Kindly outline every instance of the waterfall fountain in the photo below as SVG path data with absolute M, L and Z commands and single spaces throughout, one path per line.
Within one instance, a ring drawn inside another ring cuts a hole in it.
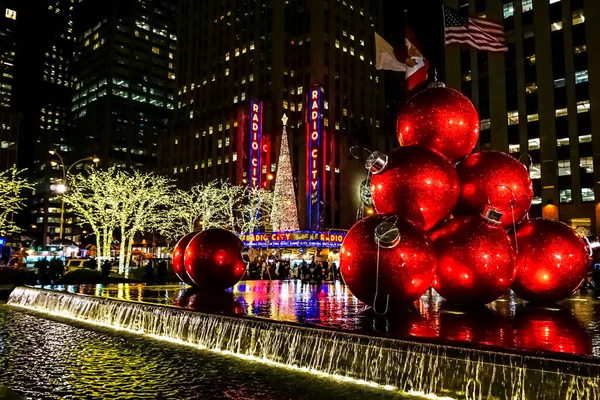
M 421 343 L 304 326 L 297 324 L 247 317 L 233 317 L 196 312 L 169 306 L 163 306 L 25 287 L 14 289 L 8 301 L 9 305 L 70 319 L 145 335 L 152 337 L 280 366 L 410 393 L 453 398 L 484 399 L 600 399 L 600 365 L 590 362 L 551 359 L 529 355 L 471 349 L 427 343 Z

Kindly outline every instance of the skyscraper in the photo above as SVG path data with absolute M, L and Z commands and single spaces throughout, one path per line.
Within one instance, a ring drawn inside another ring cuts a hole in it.
M 74 90 L 72 99 L 73 127 L 78 139 L 75 149 L 80 156 L 98 156 L 104 166 L 119 166 L 153 170 L 157 168 L 158 143 L 161 136 L 166 136 L 172 111 L 175 76 L 176 30 L 176 0 L 85 0 L 75 7 L 76 50 L 73 82 Z
M 600 216 L 597 198 L 600 194 L 600 139 L 595 132 L 600 128 L 600 113 L 595 110 L 600 104 L 600 2 L 593 0 L 546 0 L 482 1 L 444 0 L 445 4 L 458 9 L 465 15 L 482 16 L 503 23 L 509 45 L 508 53 L 487 53 L 453 45 L 446 48 L 446 83 L 469 96 L 480 113 L 481 123 L 480 148 L 506 151 L 530 165 L 535 194 L 531 215 L 560 219 L 573 227 L 599 232 Z
M 360 203 L 358 190 L 367 173 L 362 165 L 348 158 L 348 150 L 353 144 L 375 149 L 384 147 L 384 103 L 383 76 L 374 70 L 374 31 L 382 26 L 383 10 L 381 3 L 355 0 L 333 1 L 300 0 L 278 1 L 198 1 L 184 0 L 180 3 L 179 44 L 177 74 L 176 116 L 172 137 L 163 144 L 161 168 L 185 187 L 201 182 L 228 176 L 234 183 L 272 187 L 272 176 L 277 179 L 277 162 L 281 136 L 281 118 L 284 112 L 289 116 L 288 127 L 293 173 L 298 201 L 301 229 L 315 229 L 352 226 Z
M 53 150 L 61 151 L 68 160 L 72 145 L 69 135 L 69 114 L 71 94 L 71 66 L 74 36 L 73 31 L 73 0 L 45 0 L 27 3 L 19 2 L 20 6 L 16 11 L 16 19 L 18 26 L 18 52 L 16 58 L 14 104 L 14 110 L 21 115 L 20 125 L 19 166 L 27 168 L 31 178 L 36 184 L 34 195 L 29 200 L 31 215 L 28 228 L 38 238 L 37 245 L 42 246 L 48 245 L 58 236 L 60 227 L 60 202 L 51 187 L 62 179 L 61 166 L 57 163 L 51 166 L 48 151 Z M 76 234 L 69 225 L 69 238 Z
M 13 166 L 17 160 L 17 151 L 19 127 L 19 117 L 14 109 L 14 100 L 13 95 L 15 83 L 15 62 L 17 51 L 17 10 L 16 3 L 10 2 L 2 2 L 0 5 L 0 172 Z

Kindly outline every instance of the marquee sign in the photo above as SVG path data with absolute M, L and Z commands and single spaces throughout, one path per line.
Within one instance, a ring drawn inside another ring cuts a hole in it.
M 306 163 L 307 175 L 306 179 L 308 224 L 309 229 L 316 230 L 320 229 L 321 205 L 320 193 L 321 187 L 321 178 L 319 168 L 321 157 L 321 119 L 322 87 L 315 86 L 309 91 L 307 123 L 306 152 Z
M 344 231 L 331 231 L 327 232 L 313 231 L 296 231 L 292 232 L 280 232 L 266 233 L 262 232 L 251 234 L 241 234 L 239 238 L 243 241 L 245 246 L 249 246 L 257 248 L 307 248 L 311 247 L 322 248 L 339 248 L 341 245 L 346 234 Z
M 262 173 L 261 166 L 261 149 L 262 127 L 262 112 L 263 106 L 262 102 L 252 100 L 250 103 L 251 110 L 250 111 L 250 149 L 249 158 L 250 162 L 249 167 L 249 181 L 252 186 L 260 186 L 260 182 Z

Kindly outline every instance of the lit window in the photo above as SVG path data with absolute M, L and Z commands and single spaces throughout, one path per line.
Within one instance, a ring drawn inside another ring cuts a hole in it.
M 254 75 L 252 74 L 250 74 L 249 79 L 250 82 L 253 82 L 254 78 Z
M 175 80 L 175 74 L 171 72 L 168 72 L 168 78 L 174 80 Z
M 198 170 L 199 164 L 196 163 L 194 166 L 194 169 L 197 170 Z
M 301 86 L 299 86 L 297 90 L 297 92 L 299 95 L 303 93 L 303 87 Z
M 576 84 L 586 82 L 588 81 L 588 70 L 585 70 L 581 71 L 577 71 L 575 74 L 575 80 Z
M 254 50 L 255 48 L 255 46 L 254 41 L 251 41 L 249 47 L 250 50 Z
M 565 190 L 560 190 L 559 193 L 560 203 L 571 203 L 572 201 L 572 193 L 571 189 L 563 189 Z
M 347 113 L 347 108 L 343 108 L 343 115 L 346 116 L 347 116 L 348 112 Z
M 244 101 L 246 97 L 245 92 L 242 92 L 241 95 L 241 101 Z
M 229 146 L 230 144 L 230 137 L 226 137 L 225 140 L 225 146 Z
M 212 135 L 213 133 L 213 126 L 209 126 L 209 135 Z
M 504 4 L 503 7 L 503 18 L 505 19 L 510 17 L 513 16 L 514 12 L 514 10 L 513 3 L 511 2 L 507 4 Z
M 593 188 L 581 188 L 581 197 L 583 202 L 594 201 L 595 199 Z
M 160 54 L 160 49 L 157 47 L 152 47 L 152 53 L 156 54 Z
M 173 53 L 169 53 L 169 59 L 173 59 L 174 58 L 174 54 Z
M 17 13 L 15 12 L 17 11 L 7 8 L 6 7 L 5 16 L 5 17 L 9 19 L 16 20 Z
M 540 148 L 540 139 L 538 138 L 534 138 L 536 139 L 529 139 L 528 142 L 528 150 L 535 150 Z
M 564 87 L 565 85 L 565 78 L 560 78 L 555 80 L 554 81 L 554 87 L 557 88 Z
M 571 160 L 559 160 L 558 163 L 558 172 L 559 176 L 568 176 L 571 174 L 570 161 Z
M 229 61 L 230 57 L 230 53 L 228 51 L 225 55 L 225 61 Z
M 509 152 L 512 153 L 519 153 L 520 151 L 520 144 L 510 144 L 509 147 Z
M 591 134 L 585 134 L 587 135 L 583 135 L 579 136 L 579 140 L 578 138 L 579 143 L 587 143 L 592 142 L 592 138 Z
M 526 86 L 526 92 L 527 94 L 531 94 L 537 91 L 538 88 L 536 83 L 532 83 Z
M 573 11 L 572 16 L 573 17 L 572 22 L 573 25 L 577 25 L 585 22 L 585 18 L 584 15 L 583 10 L 580 9 L 578 10 Z
M 223 129 L 223 124 L 219 124 L 218 126 L 218 130 L 220 133 Z
M 533 0 L 523 0 L 522 3 L 522 12 L 527 12 L 532 10 L 533 8 Z
M 557 139 L 557 147 L 568 146 L 569 144 L 569 138 L 561 138 Z
M 238 95 L 234 96 L 233 101 L 234 104 L 238 103 L 238 96 L 236 96 Z
M 217 159 L 217 164 L 220 165 L 221 165 L 222 161 L 222 157 L 220 155 Z
M 531 122 L 538 121 L 539 119 L 539 114 L 535 113 L 537 114 L 533 114 L 527 115 L 527 122 Z
M 528 60 L 528 61 L 530 65 L 534 65 L 536 62 L 535 54 L 531 55 L 530 55 L 525 58 Z
M 541 169 L 540 164 L 532 164 L 529 171 L 531 180 L 532 179 L 541 179 Z
M 295 103 L 291 102 L 293 103 L 290 103 L 290 111 L 295 111 Z
M 237 161 L 237 152 L 234 152 L 232 155 L 232 161 Z
M 329 104 L 327 100 L 325 100 L 324 103 L 324 109 L 328 109 L 329 108 Z
M 240 55 L 240 51 L 239 48 L 236 48 L 235 51 L 235 55 L 236 57 Z
M 226 68 L 225 71 L 225 76 L 228 76 L 229 74 L 229 68 Z
M 568 113 L 568 109 L 566 108 L 562 108 L 560 109 L 556 109 L 555 111 L 556 117 L 566 116 Z
M 287 100 L 283 100 L 283 107 L 284 109 L 288 109 L 288 102 Z
M 360 45 L 363 46 L 365 45 L 364 39 L 361 39 L 360 41 Z
M 340 43 L 338 39 L 335 39 L 335 47 L 338 48 L 340 47 Z
M 558 21 L 551 24 L 551 30 L 554 31 L 562 30 L 563 26 L 562 21 Z
M 585 101 L 581 101 L 577 102 L 577 111 L 578 113 L 589 112 L 590 110 L 590 104 L 589 100 L 583 100 Z
M 207 161 L 207 166 L 210 167 L 212 166 L 212 158 L 209 158 Z
M 328 127 L 327 126 L 329 125 L 329 121 L 328 118 L 324 118 L 324 126 Z
M 580 167 L 584 169 L 583 173 L 593 173 L 594 171 L 593 158 L 591 157 L 583 157 L 581 158 L 580 159 Z
M 519 118 L 518 111 L 509 111 L 507 114 L 508 121 L 508 125 L 517 125 L 519 122 Z

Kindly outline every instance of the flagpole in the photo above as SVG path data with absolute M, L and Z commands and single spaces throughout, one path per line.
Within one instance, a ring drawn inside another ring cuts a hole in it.
M 445 70 L 446 47 L 445 40 L 445 29 L 446 25 L 445 22 L 444 1 L 442 0 L 441 9 L 442 7 L 442 26 L 441 33 L 442 57 L 440 69 L 444 71 L 444 81 L 446 81 Z M 436 77 L 437 75 L 437 70 L 436 72 Z

